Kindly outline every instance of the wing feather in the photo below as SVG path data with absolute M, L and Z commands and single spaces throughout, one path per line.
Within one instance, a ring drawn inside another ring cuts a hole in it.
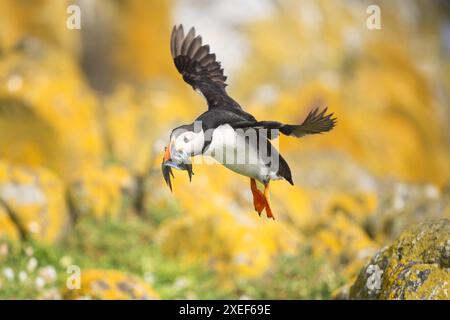
M 185 55 L 189 56 L 188 54 L 188 50 L 191 43 L 195 36 L 195 29 L 193 28 L 191 28 L 186 36 L 183 41 L 181 47 L 181 55 Z
M 201 36 L 196 36 L 191 42 L 187 51 L 187 55 L 192 59 L 193 59 L 195 54 L 200 48 L 202 44 L 202 40 Z
M 210 52 L 210 45 L 202 45 L 202 40 L 201 36 L 196 36 L 194 28 L 191 28 L 185 36 L 182 24 L 173 28 L 172 34 L 170 42 L 171 52 L 176 67 L 183 77 L 184 81 L 191 85 L 195 90 L 199 90 L 206 99 L 208 103 L 208 108 L 223 107 L 242 109 L 225 91 L 226 85 L 226 77 L 220 62 L 216 60 L 216 55 Z
M 184 32 L 183 27 L 181 24 L 178 29 L 175 30 L 174 35 L 175 52 L 175 56 L 177 56 L 181 54 L 181 49 L 184 37 Z
M 193 60 L 195 60 L 199 61 L 207 55 L 209 55 L 208 54 L 210 50 L 209 45 L 206 45 L 202 46 L 197 50 L 193 56 Z

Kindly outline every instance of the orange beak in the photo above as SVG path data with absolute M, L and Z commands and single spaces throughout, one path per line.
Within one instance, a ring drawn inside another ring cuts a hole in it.
M 170 176 L 174 177 L 173 173 L 172 172 L 172 168 L 175 168 L 179 170 L 186 170 L 188 173 L 190 181 L 192 178 L 193 173 L 192 168 L 192 164 L 190 163 L 174 163 L 171 158 L 171 153 L 170 151 L 173 144 L 172 140 L 165 149 L 163 160 L 161 166 L 163 176 L 166 182 L 170 189 L 171 190 L 173 189 L 172 188 Z
M 171 159 L 170 148 L 170 142 L 166 148 L 165 146 L 165 152 L 163 157 L 164 161 L 167 161 Z

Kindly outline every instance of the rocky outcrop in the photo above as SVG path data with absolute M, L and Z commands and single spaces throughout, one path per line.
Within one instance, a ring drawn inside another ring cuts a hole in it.
M 74 177 L 73 173 L 87 165 L 100 165 L 104 156 L 104 145 L 102 140 L 101 127 L 96 120 L 96 113 L 99 107 L 98 99 L 84 82 L 84 79 L 71 54 L 52 47 L 46 47 L 43 42 L 36 39 L 30 39 L 19 45 L 15 50 L 4 55 L 0 61 L 0 82 L 5 85 L 0 85 L 0 140 L 0 158 L 16 163 L 45 166 L 57 172 L 64 180 Z
M 100 219 L 118 216 L 129 208 L 131 203 L 130 199 L 134 191 L 134 181 L 130 173 L 123 167 L 116 165 L 110 165 L 102 168 L 93 167 L 84 169 L 79 171 L 77 178 L 70 182 L 68 188 L 68 197 L 71 209 L 76 218 L 88 215 Z
M 56 241 L 62 235 L 69 220 L 67 209 L 64 197 L 64 188 L 62 182 L 53 174 L 47 169 L 35 167 L 12 165 L 6 162 L 0 161 L 0 236 L 5 236 L 10 239 L 31 239 L 49 243 Z
M 404 232 L 400 236 L 391 246 L 381 249 L 361 271 L 357 279 L 350 290 L 350 299 L 450 299 L 450 221 L 445 218 L 436 222 L 428 223 L 423 223 Z
M 126 299 L 153 300 L 159 298 L 158 294 L 143 280 L 135 276 L 116 270 L 89 269 L 80 273 L 80 286 L 78 290 L 76 287 L 69 289 L 65 288 L 63 295 L 65 299 Z

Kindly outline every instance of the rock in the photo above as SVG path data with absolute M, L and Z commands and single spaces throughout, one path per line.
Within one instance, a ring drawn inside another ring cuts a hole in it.
M 74 289 L 70 290 L 66 288 L 63 289 L 63 297 L 66 299 L 100 299 L 111 300 L 115 299 L 128 300 L 150 300 L 159 299 L 159 295 L 143 280 L 136 276 L 132 275 L 116 270 L 93 269 L 84 270 L 86 271 L 81 270 L 81 274 L 80 289 Z
M 192 120 L 198 113 L 203 112 L 201 108 L 195 109 L 191 106 L 196 103 L 179 94 L 175 86 L 168 84 L 159 89 L 148 90 L 143 89 L 139 90 L 129 85 L 123 84 L 117 86 L 116 90 L 104 100 L 105 126 L 109 146 L 115 160 L 130 169 L 134 174 L 146 175 L 153 165 L 160 174 L 160 166 L 165 146 L 167 146 L 171 130 L 178 125 Z
M 67 28 L 61 27 L 66 25 L 68 3 L 62 1 L 53 3 L 46 1 L 28 3 L 11 0 L 3 0 L 0 4 L 0 11 L 2 14 L 2 18 L 0 22 L 0 37 L 2 41 L 0 45 L 0 49 L 9 49 L 15 46 L 26 37 L 37 38 L 52 46 L 58 46 L 68 50 L 74 50 L 76 46 L 76 41 L 80 35 Z
M 101 127 L 97 120 L 98 100 L 91 89 L 84 83 L 84 79 L 73 56 L 68 52 L 52 47 L 47 47 L 36 38 L 31 43 L 27 42 L 23 48 L 8 52 L 0 61 L 0 142 L 2 146 L 0 150 L 0 158 L 27 165 L 38 165 L 48 167 L 57 172 L 63 179 L 74 178 L 74 172 L 87 165 L 101 165 L 104 155 L 104 147 Z
M 186 264 L 201 264 L 215 271 L 228 284 L 230 279 L 237 279 L 254 278 L 262 275 L 269 269 L 274 258 L 281 253 L 293 253 L 300 242 L 301 236 L 294 232 L 281 222 L 274 222 L 263 217 L 259 218 L 256 213 L 249 211 L 247 216 L 237 217 L 218 208 L 210 213 L 200 213 L 191 212 L 176 219 L 172 219 L 163 225 L 157 235 L 157 242 L 166 256 L 181 258 Z
M 298 247 L 302 242 L 303 236 L 284 219 L 281 208 L 277 206 L 275 198 L 272 203 L 276 220 L 267 219 L 264 212 L 260 218 L 254 210 L 248 178 L 239 178 L 229 173 L 227 169 L 219 165 L 195 165 L 194 169 L 195 175 L 190 183 L 184 172 L 174 172 L 175 176 L 173 194 L 169 197 L 177 201 L 180 214 L 163 221 L 156 234 L 155 240 L 162 251 L 167 257 L 180 258 L 187 264 L 200 264 L 215 271 L 225 280 L 258 277 L 270 268 L 274 258 L 279 254 L 295 252 Z M 162 189 L 167 195 L 171 193 L 158 176 L 160 187 L 154 190 Z M 198 192 L 195 190 L 205 190 L 206 185 L 208 192 Z M 221 181 L 219 184 L 212 181 Z
M 132 177 L 125 168 L 115 165 L 110 165 L 103 168 L 93 167 L 85 168 L 78 173 L 76 179 L 69 183 L 69 199 L 72 209 L 77 217 L 88 215 L 98 218 L 116 217 L 127 210 L 131 203 L 130 199 L 134 191 L 134 183 Z
M 376 40 L 366 37 L 362 29 L 345 31 L 349 26 L 341 28 L 335 26 L 317 30 L 318 36 L 312 37 L 302 28 L 293 28 L 279 22 L 294 13 L 300 5 L 295 2 L 285 4 L 278 14 L 252 25 L 248 30 L 250 49 L 254 57 L 242 66 L 236 87 L 241 97 L 249 97 L 246 106 L 254 106 L 252 114 L 259 119 L 277 118 L 280 122 L 301 121 L 305 116 L 306 112 L 314 106 L 328 106 L 338 117 L 337 129 L 319 138 L 303 139 L 300 145 L 294 138 L 284 146 L 290 148 L 313 152 L 320 148 L 327 150 L 340 150 L 351 156 L 377 176 L 388 176 L 407 181 L 430 181 L 440 185 L 450 180 L 450 173 L 448 140 L 441 139 L 441 135 L 448 136 L 448 128 L 442 119 L 448 119 L 447 98 L 439 99 L 434 98 L 433 90 L 428 89 L 433 83 L 420 69 L 417 61 L 421 59 L 416 53 L 399 44 L 395 32 L 389 37 Z M 324 21 L 329 21 L 328 16 L 345 21 L 350 8 L 335 3 L 333 10 L 328 3 L 326 9 L 320 5 L 315 8 L 323 14 Z M 313 63 L 326 64 L 331 68 L 326 72 L 307 76 Z M 433 37 L 416 35 L 409 38 L 410 43 L 434 43 Z M 400 24 L 406 26 L 410 23 L 396 17 L 383 20 L 383 27 Z M 324 39 L 333 39 L 343 34 L 353 40 L 340 42 L 337 49 L 335 41 L 324 41 Z M 326 59 L 314 50 L 306 52 L 297 46 L 320 49 L 330 53 Z M 446 67 L 438 67 L 435 72 L 445 77 Z M 269 99 L 258 99 L 258 92 L 266 92 Z M 262 65 L 265 69 L 256 75 L 254 69 Z M 353 115 L 351 121 L 342 121 L 348 113 Z M 286 61 L 300 61 L 286 68 Z M 299 39 L 295 45 L 289 39 Z M 286 44 L 290 46 L 290 52 L 285 51 Z M 445 110 L 441 116 L 436 110 Z M 267 84 L 268 77 L 272 83 Z
M 55 242 L 62 234 L 69 221 L 69 217 L 64 197 L 64 188 L 62 182 L 52 173 L 47 169 L 35 167 L 16 166 L 0 160 L 0 235 L 4 235 L 12 239 L 29 238 L 48 243 Z
M 400 234 L 404 230 L 420 222 L 445 218 L 450 218 L 450 190 L 446 189 L 442 189 L 435 185 L 431 184 L 414 184 L 410 183 L 381 181 L 377 183 L 377 193 L 378 203 L 377 207 L 372 214 L 367 217 L 363 224 L 365 229 L 371 237 L 375 239 L 380 243 L 385 244 L 394 241 Z
M 376 251 L 377 245 L 364 231 L 357 223 L 349 218 L 342 212 L 337 212 L 325 219 L 316 229 L 316 233 L 313 237 L 312 244 L 312 250 L 315 255 L 325 257 L 337 268 L 341 268 L 347 277 L 351 277 L 355 275 L 365 263 L 366 259 L 372 255 Z
M 121 21 L 121 25 L 118 29 L 114 39 L 114 48 L 106 54 L 110 54 L 118 73 L 117 75 L 119 79 L 128 79 L 132 82 L 136 83 L 147 83 L 152 77 L 156 77 L 166 78 L 168 74 L 175 75 L 176 73 L 170 60 L 167 50 L 164 46 L 154 45 L 157 43 L 165 43 L 170 36 L 171 18 L 171 2 L 166 0 L 151 3 L 146 1 L 140 2 L 115 3 L 116 6 L 115 11 L 118 15 L 108 22 L 111 26 L 116 21 Z M 105 6 L 102 2 L 100 10 Z M 145 30 L 145 32 L 137 32 L 137 30 Z M 152 59 L 147 58 L 152 55 Z
M 404 232 L 391 246 L 381 249 L 361 271 L 357 279 L 351 288 L 349 298 L 355 299 L 450 299 L 450 220 L 442 219 L 435 222 L 423 223 Z

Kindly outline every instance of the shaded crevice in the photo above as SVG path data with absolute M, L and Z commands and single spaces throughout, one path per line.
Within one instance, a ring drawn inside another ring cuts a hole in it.
M 16 227 L 18 231 L 20 239 L 23 241 L 27 241 L 29 237 L 28 236 L 25 226 L 21 222 L 19 217 L 15 210 L 14 211 L 10 205 L 4 200 L 0 197 L 0 206 L 4 208 L 8 216 L 12 222 Z

